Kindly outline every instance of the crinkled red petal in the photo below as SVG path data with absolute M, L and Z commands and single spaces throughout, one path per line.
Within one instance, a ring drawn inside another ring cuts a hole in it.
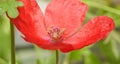
M 46 10 L 45 19 L 45 20 L 47 27 L 53 26 L 62 27 L 60 28 L 65 28 L 66 29 L 64 35 L 64 37 L 69 35 L 75 32 L 81 25 L 84 20 L 86 12 L 87 12 L 87 5 L 81 2 L 79 1 L 81 0 L 52 0 L 52 1 L 48 6 Z
M 114 23 L 112 19 L 106 16 L 100 16 L 96 17 L 92 19 L 84 26 L 82 28 L 80 31 L 70 38 L 62 42 L 64 43 L 61 45 L 62 47 L 63 45 L 64 44 L 66 47 L 59 49 L 63 52 L 69 52 L 70 51 L 79 49 L 92 44 L 95 43 L 100 40 L 105 38 L 113 29 L 114 27 Z
M 12 23 L 15 24 L 15 25 L 18 29 L 24 36 L 24 39 L 29 42 L 36 44 L 40 47 L 47 49 L 49 49 L 56 50 L 57 48 L 54 44 L 50 43 L 49 38 L 47 35 L 47 32 L 44 26 L 44 20 L 43 15 L 36 1 L 37 0 L 20 0 L 25 4 L 23 5 L 25 6 L 21 7 L 18 8 L 19 12 L 19 16 L 16 18 L 15 19 L 11 18 Z

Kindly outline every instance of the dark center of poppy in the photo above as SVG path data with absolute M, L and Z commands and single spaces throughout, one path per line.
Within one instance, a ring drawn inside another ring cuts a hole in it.
M 54 42 L 58 42 L 58 41 L 62 40 L 62 36 L 65 30 L 65 28 L 61 28 L 53 26 L 52 26 L 48 28 L 48 34 L 50 37 L 50 39 L 51 37 Z

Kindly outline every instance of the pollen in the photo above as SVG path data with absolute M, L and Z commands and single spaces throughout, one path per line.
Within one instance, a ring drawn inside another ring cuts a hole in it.
M 64 33 L 65 29 L 66 28 L 61 28 L 54 26 L 52 26 L 47 29 L 48 30 L 48 34 L 50 37 L 50 39 L 51 37 L 54 42 L 58 42 L 58 41 L 62 40 L 62 37 Z

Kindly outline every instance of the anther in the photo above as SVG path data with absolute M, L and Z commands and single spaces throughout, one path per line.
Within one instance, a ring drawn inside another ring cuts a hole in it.
M 65 30 L 65 28 L 61 28 L 53 26 L 52 26 L 48 28 L 48 34 L 52 39 L 54 42 L 58 42 L 58 41 L 62 40 L 62 36 Z

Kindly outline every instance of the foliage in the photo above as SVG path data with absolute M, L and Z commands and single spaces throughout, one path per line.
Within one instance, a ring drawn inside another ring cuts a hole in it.
M 1 1 L 0 2 L 0 15 L 4 15 L 7 11 L 8 16 L 11 16 L 9 17 L 14 18 L 18 16 L 17 6 L 18 7 L 19 6 L 23 6 L 23 3 L 19 1 L 11 0 L 3 0 Z

